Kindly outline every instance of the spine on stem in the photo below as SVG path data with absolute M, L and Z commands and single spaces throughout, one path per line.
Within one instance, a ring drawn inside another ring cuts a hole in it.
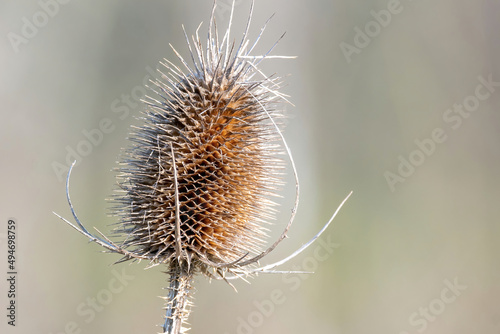
M 191 308 L 191 299 L 193 291 L 193 271 L 181 262 L 175 262 L 170 266 L 169 275 L 169 284 L 167 297 L 163 297 L 166 301 L 166 312 L 165 321 L 163 327 L 163 333 L 176 334 L 184 333 L 189 329 L 185 327 Z

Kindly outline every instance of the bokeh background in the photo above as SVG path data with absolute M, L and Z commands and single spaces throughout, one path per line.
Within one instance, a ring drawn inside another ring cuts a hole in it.
M 314 270 L 316 274 L 259 276 L 248 283 L 236 282 L 237 294 L 226 283 L 197 278 L 194 310 L 190 318 L 193 333 L 405 333 L 500 333 L 499 243 L 500 87 L 494 83 L 487 91 L 478 77 L 500 83 L 500 4 L 495 0 L 344 1 L 334 0 L 292 1 L 256 1 L 250 36 L 256 37 L 267 18 L 275 13 L 255 53 L 262 54 L 286 31 L 273 54 L 298 56 L 293 60 L 271 59 L 263 63 L 263 72 L 287 76 L 283 91 L 291 96 L 292 105 L 285 106 L 289 116 L 285 135 L 295 156 L 301 183 L 301 205 L 290 236 L 266 262 L 284 257 L 316 233 L 351 189 L 355 192 L 319 243 L 284 267 Z M 54 170 L 54 163 L 66 164 L 68 149 L 83 149 L 84 132 L 99 128 L 101 120 L 108 118 L 112 129 L 80 159 L 72 177 L 72 198 L 82 221 L 108 233 L 115 219 L 107 216 L 115 176 L 112 171 L 131 126 L 143 107 L 132 98 L 127 106 L 121 96 L 139 94 L 144 81 L 163 57 L 176 61 L 168 43 L 187 54 L 181 24 L 191 36 L 202 20 L 201 36 L 205 35 L 212 1 L 150 1 L 110 0 L 100 2 L 43 0 L 39 2 L 1 1 L 0 6 L 0 99 L 2 107 L 0 195 L 2 272 L 6 273 L 6 221 L 13 216 L 18 224 L 18 310 L 16 327 L 6 326 L 6 280 L 1 278 L 2 333 L 152 333 L 159 332 L 163 314 L 161 297 L 168 280 L 161 267 L 144 270 L 146 263 L 111 265 L 119 256 L 100 253 L 100 249 L 57 219 L 52 211 L 70 218 L 61 173 Z M 272 233 L 277 236 L 287 220 L 293 203 L 293 178 L 283 192 L 282 211 Z M 235 1 L 234 38 L 239 38 L 249 15 L 250 1 Z M 220 0 L 216 16 L 220 30 L 228 23 L 230 0 Z M 428 142 L 435 130 L 440 128 L 446 140 L 429 145 L 425 155 L 415 141 Z M 472 103 L 464 117 L 453 111 L 454 105 Z M 403 160 L 414 162 L 414 167 L 401 167 Z M 368 28 L 371 35 L 364 38 L 359 32 Z M 346 54 L 346 44 L 358 49 Z M 478 90 L 484 100 L 473 99 Z

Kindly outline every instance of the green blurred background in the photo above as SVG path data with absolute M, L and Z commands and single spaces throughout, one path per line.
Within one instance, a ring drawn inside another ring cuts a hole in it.
M 262 71 L 287 76 L 284 89 L 295 106 L 287 105 L 288 123 L 285 134 L 296 160 L 301 184 L 301 205 L 289 238 L 263 264 L 284 257 L 316 233 L 351 189 L 355 192 L 320 242 L 281 269 L 314 269 L 315 275 L 263 275 L 249 283 L 236 282 L 237 294 L 226 283 L 197 278 L 195 304 L 190 320 L 193 333 L 397 333 L 500 333 L 499 243 L 500 89 L 494 82 L 489 92 L 478 77 L 500 82 L 500 5 L 498 1 L 393 1 L 256 1 L 250 36 L 256 37 L 267 18 L 276 12 L 255 54 L 262 54 L 286 31 L 273 54 L 299 56 L 294 60 L 267 59 Z M 162 321 L 162 299 L 168 276 L 158 267 L 144 271 L 145 263 L 111 265 L 119 256 L 105 254 L 55 217 L 53 211 L 70 218 L 63 183 L 53 168 L 54 161 L 65 165 L 67 146 L 75 150 L 86 139 L 83 132 L 98 128 L 102 119 L 109 119 L 113 129 L 79 161 L 72 178 L 72 197 L 81 220 L 108 233 L 115 219 L 108 217 L 108 199 L 116 182 L 112 170 L 131 126 L 143 107 L 131 100 L 130 106 L 116 113 L 123 94 L 138 94 L 143 81 L 163 57 L 176 61 L 168 43 L 187 55 L 181 24 L 191 36 L 202 20 L 201 36 L 205 36 L 212 2 L 188 0 L 83 2 L 75 0 L 31 2 L 3 1 L 0 5 L 0 98 L 2 103 L 0 196 L 2 269 L 6 272 L 6 221 L 13 216 L 18 224 L 18 316 L 16 328 L 7 327 L 5 314 L 0 327 L 11 333 L 156 333 Z M 293 201 L 293 179 L 288 176 L 279 218 L 271 235 L 277 236 L 288 218 Z M 236 2 L 233 37 L 240 38 L 249 12 L 250 1 L 240 0 Z M 220 30 L 227 25 L 229 0 L 220 0 L 216 16 Z M 404 159 L 418 166 L 406 168 L 392 186 L 387 180 L 388 172 L 396 176 Z M 435 129 L 443 129 L 444 143 L 429 142 Z M 452 106 L 467 103 L 472 112 L 455 113 Z M 5 278 L 1 280 L 1 305 L 7 306 Z M 341 46 L 357 46 L 357 50 L 346 57 Z M 426 155 L 415 141 L 427 143 Z M 29 29 L 26 22 L 38 22 L 39 28 Z M 122 283 L 114 279 L 122 272 Z M 483 100 L 472 97 L 479 91 Z M 360 35 L 366 28 L 371 35 Z

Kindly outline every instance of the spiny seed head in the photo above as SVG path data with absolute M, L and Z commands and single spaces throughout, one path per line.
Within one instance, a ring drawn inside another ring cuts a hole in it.
M 274 217 L 274 203 L 271 199 L 279 189 L 284 166 L 280 156 L 283 152 L 275 122 L 279 122 L 284 114 L 278 105 L 283 99 L 279 91 L 279 78 L 266 77 L 257 67 L 265 57 L 251 57 L 250 53 L 260 37 L 250 46 L 246 31 L 240 43 L 230 42 L 229 28 L 220 42 L 215 23 L 212 18 L 205 49 L 197 33 L 188 44 L 192 61 L 191 66 L 174 50 L 184 67 L 184 71 L 167 60 L 162 65 L 166 70 L 160 79 L 154 81 L 152 90 L 157 97 L 148 97 L 143 125 L 135 129 L 130 139 L 132 144 L 125 152 L 119 171 L 120 188 L 116 196 L 116 214 L 121 218 L 118 232 L 122 235 L 124 248 L 138 255 L 153 256 L 157 262 L 168 263 L 176 258 L 176 247 L 180 246 L 181 254 L 194 264 L 227 263 L 260 251 L 266 235 L 265 225 Z
M 191 66 L 173 49 L 184 67 L 184 71 L 167 60 L 162 64 L 166 70 L 161 79 L 152 81 L 155 97 L 148 97 L 142 125 L 131 135 L 131 145 L 125 152 L 119 171 L 119 188 L 115 195 L 114 214 L 120 217 L 117 230 L 122 239 L 120 243 L 116 243 L 98 231 L 101 237 L 91 234 L 78 219 L 69 195 L 69 180 L 75 161 L 70 167 L 66 182 L 67 199 L 76 224 L 56 214 L 60 218 L 83 235 L 111 252 L 123 255 L 122 259 L 151 260 L 151 265 L 166 264 L 170 278 L 165 309 L 164 333 L 174 334 L 185 333 L 185 325 L 190 311 L 193 276 L 198 272 L 226 280 L 260 272 L 275 273 L 273 269 L 299 254 L 315 241 L 328 226 L 351 194 L 347 196 L 321 231 L 298 250 L 283 260 L 258 268 L 248 268 L 275 249 L 285 237 L 294 219 L 298 203 L 299 187 L 295 164 L 279 127 L 283 118 L 283 112 L 278 105 L 286 99 L 280 90 L 280 79 L 265 76 L 258 66 L 268 55 L 272 48 L 263 56 L 250 56 L 265 28 L 251 46 L 247 36 L 253 5 L 253 0 L 246 29 L 240 43 L 230 42 L 230 32 L 234 2 L 228 28 L 221 40 L 218 36 L 214 18 L 215 1 L 208 31 L 208 38 L 204 49 L 197 31 L 192 44 L 187 37 L 192 62 Z M 295 203 L 288 223 L 278 239 L 263 251 L 261 250 L 266 236 L 265 224 L 275 217 L 273 198 L 282 184 L 284 164 L 280 156 L 286 153 L 294 174 L 296 189 Z

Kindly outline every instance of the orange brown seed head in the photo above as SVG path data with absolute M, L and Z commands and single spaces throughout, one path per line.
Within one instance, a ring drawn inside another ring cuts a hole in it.
M 283 153 L 279 136 L 270 118 L 279 123 L 284 116 L 278 105 L 282 100 L 276 78 L 263 77 L 257 67 L 261 59 L 249 58 L 248 41 L 245 35 L 238 49 L 234 52 L 234 44 L 228 45 L 228 36 L 220 45 L 218 36 L 212 37 L 212 28 L 210 28 L 208 48 L 204 54 L 198 36 L 194 52 L 189 44 L 194 65 L 183 74 L 175 65 L 164 65 L 169 72 L 154 83 L 157 98 L 148 98 L 144 122 L 131 137 L 132 144 L 125 152 L 119 169 L 120 188 L 116 194 L 116 213 L 120 218 L 119 232 L 123 238 L 123 247 L 141 255 L 155 256 L 160 263 L 174 260 L 176 239 L 176 212 L 175 189 L 177 185 L 180 222 L 180 243 L 182 250 L 190 259 L 220 263 L 234 261 L 248 253 L 258 254 L 266 235 L 265 224 L 275 217 L 274 203 L 271 199 L 281 187 L 284 164 L 280 157 Z M 177 184 L 174 180 L 174 167 L 177 174 Z

